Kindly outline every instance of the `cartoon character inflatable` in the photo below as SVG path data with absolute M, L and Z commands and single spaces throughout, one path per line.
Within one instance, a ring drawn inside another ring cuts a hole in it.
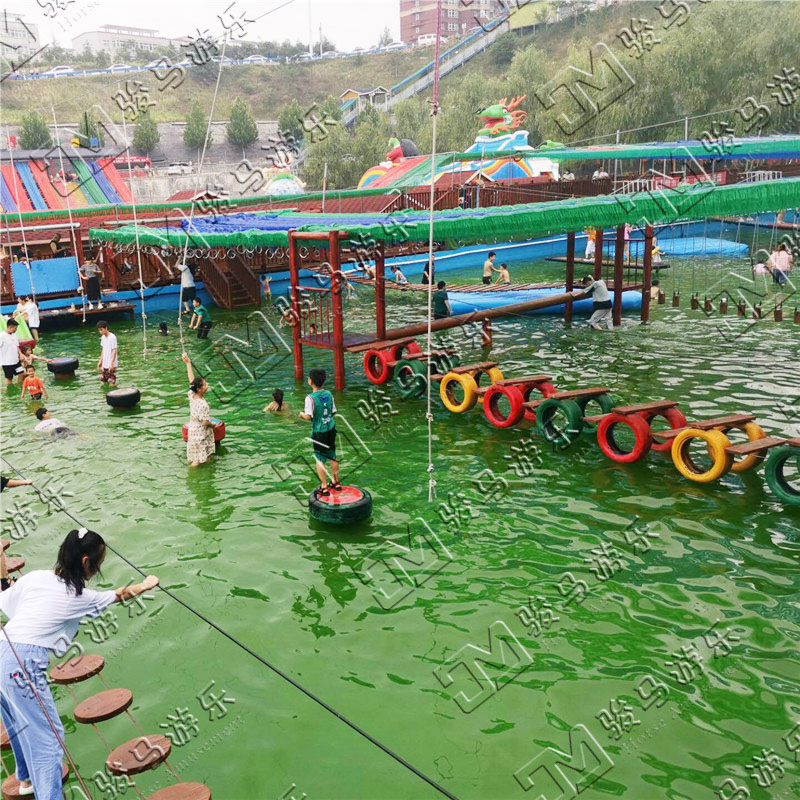
M 509 102 L 507 98 L 501 99 L 499 103 L 490 106 L 477 114 L 485 126 L 479 131 L 478 136 L 500 136 L 520 127 L 527 118 L 527 112 L 518 109 L 519 104 L 528 96 L 523 95 L 514 98 Z

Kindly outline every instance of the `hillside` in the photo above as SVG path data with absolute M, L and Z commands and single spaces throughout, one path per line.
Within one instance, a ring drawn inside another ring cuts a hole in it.
M 331 95 L 337 97 L 348 88 L 371 88 L 378 85 L 390 87 L 431 60 L 433 53 L 431 47 L 309 63 L 225 67 L 223 71 L 214 119 L 227 119 L 235 97 L 244 97 L 256 119 L 275 120 L 282 107 L 295 97 L 306 107 Z M 47 79 L 3 82 L 2 123 L 18 123 L 24 113 L 34 109 L 50 121 L 54 107 L 59 120 L 74 121 L 96 102 L 114 119 L 120 116 L 120 109 L 112 98 L 127 81 L 141 81 L 157 104 L 151 112 L 157 122 L 184 121 L 193 100 L 199 101 L 203 108 L 210 109 L 215 87 L 217 64 L 203 68 L 190 68 L 184 83 L 179 88 L 158 91 L 160 85 L 152 71 L 120 76 L 105 75 L 92 77 Z

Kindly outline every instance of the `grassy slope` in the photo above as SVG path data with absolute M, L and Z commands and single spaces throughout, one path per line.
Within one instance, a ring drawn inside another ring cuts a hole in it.
M 215 115 L 215 119 L 227 119 L 231 106 L 238 95 L 246 99 L 256 119 L 276 119 L 280 108 L 296 96 L 302 104 L 323 101 L 329 94 L 337 97 L 348 88 L 371 88 L 381 84 L 388 88 L 432 59 L 432 48 L 406 51 L 307 64 L 269 66 L 259 65 L 226 68 L 223 72 Z M 59 121 L 75 122 L 84 111 L 97 102 L 115 120 L 122 112 L 111 98 L 126 81 L 120 76 L 98 76 L 96 77 L 4 82 L 2 96 L 2 123 L 18 124 L 23 114 L 31 110 L 39 111 L 49 122 L 52 116 L 51 107 L 55 108 Z M 152 112 L 157 122 L 183 121 L 193 100 L 198 100 L 205 109 L 211 108 L 216 72 L 199 75 L 197 70 L 190 70 L 186 80 L 179 88 L 158 92 L 159 83 L 151 72 L 146 72 L 125 76 L 130 80 L 139 80 L 150 89 L 150 98 L 158 101 Z

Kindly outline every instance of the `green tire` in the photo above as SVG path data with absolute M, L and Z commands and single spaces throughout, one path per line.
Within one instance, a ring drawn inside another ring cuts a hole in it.
M 427 383 L 427 364 L 418 360 L 407 360 L 403 359 L 396 367 L 394 373 L 394 382 L 398 392 L 403 399 L 410 399 L 419 397 L 424 394 Z
M 600 408 L 600 413 L 606 414 L 611 412 L 614 407 L 620 405 L 620 401 L 611 394 L 606 394 L 593 397 L 583 397 L 579 398 L 574 401 L 580 409 L 582 416 L 587 416 L 587 406 L 591 403 L 596 403 Z M 587 432 L 595 432 L 598 425 L 583 422 L 584 427 Z M 589 415 L 593 415 L 590 410 Z
M 572 444 L 576 440 L 584 426 L 583 419 L 583 414 L 578 404 L 572 400 L 561 400 L 550 398 L 545 400 L 536 410 L 536 430 L 547 441 L 560 449 L 564 449 Z
M 319 522 L 330 525 L 351 525 L 365 520 L 370 517 L 372 509 L 372 499 L 370 493 L 366 490 L 353 487 L 345 487 L 358 493 L 358 497 L 351 502 L 340 503 L 333 505 L 323 502 L 318 496 L 316 488 L 309 496 L 308 505 L 311 517 Z
M 791 459 L 797 459 L 797 465 L 800 470 L 800 450 L 790 445 L 785 445 L 772 450 L 766 462 L 765 469 L 766 480 L 771 490 L 780 501 L 787 505 L 800 506 L 800 491 L 794 488 L 788 481 L 784 473 L 785 464 Z

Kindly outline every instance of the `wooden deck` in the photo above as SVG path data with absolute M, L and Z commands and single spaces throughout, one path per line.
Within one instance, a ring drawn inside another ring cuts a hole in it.
M 623 268 L 626 270 L 643 270 L 643 265 L 637 262 L 629 263 L 623 261 Z M 589 266 L 594 266 L 594 259 L 580 258 L 576 257 L 573 263 Z M 652 264 L 653 271 L 670 268 L 670 262 L 662 262 L 658 264 Z M 551 262 L 566 263 L 567 259 L 563 256 L 552 256 L 544 259 Z M 604 259 L 601 266 L 613 268 L 615 264 L 614 260 Z
M 563 281 L 558 282 L 545 282 L 514 284 L 498 284 L 494 283 L 489 285 L 479 284 L 446 284 L 446 292 L 473 293 L 487 293 L 510 292 L 543 289 L 564 289 L 565 285 Z M 403 291 L 412 291 L 429 292 L 429 284 L 421 284 L 411 283 L 400 285 L 387 279 L 385 288 Z M 362 285 L 374 285 L 374 279 L 349 277 L 348 281 Z M 623 283 L 623 291 L 634 290 L 641 290 L 642 283 Z M 607 282 L 609 290 L 614 291 L 613 281 Z M 581 287 L 576 285 L 576 289 Z
M 84 310 L 81 306 L 76 304 L 73 310 L 69 308 L 53 309 L 40 309 L 40 328 L 44 329 L 58 325 L 83 320 Z M 96 305 L 91 311 L 87 305 L 85 309 L 86 320 L 97 320 L 123 313 L 134 315 L 134 306 L 130 303 L 113 301 L 109 303 L 104 303 L 102 309 L 98 309 Z

